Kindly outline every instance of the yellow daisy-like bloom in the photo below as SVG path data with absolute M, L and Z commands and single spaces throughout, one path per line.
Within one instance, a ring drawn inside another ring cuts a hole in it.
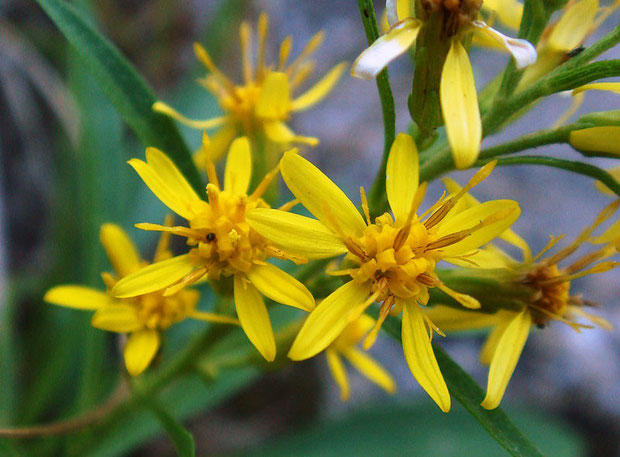
M 364 337 L 375 325 L 375 320 L 367 315 L 363 315 L 347 325 L 340 335 L 329 345 L 325 352 L 330 372 L 340 388 L 342 401 L 348 400 L 350 393 L 350 387 L 345 367 L 342 359 L 345 359 L 364 376 L 391 394 L 396 391 L 396 384 L 391 375 L 372 358 L 356 347 Z
M 523 68 L 536 62 L 536 51 L 530 43 L 524 40 L 507 37 L 481 21 L 475 20 L 482 2 L 475 0 L 445 1 L 426 0 L 421 3 L 426 16 L 440 10 L 444 13 L 444 31 L 450 42 L 449 50 L 441 72 L 440 91 L 440 102 L 448 139 L 452 152 L 454 162 L 457 168 L 467 168 L 475 162 L 479 154 L 482 135 L 482 130 L 476 90 L 471 66 L 467 52 L 462 43 L 464 34 L 474 33 L 504 49 L 512 54 L 518 68 Z M 425 25 L 425 21 L 411 16 L 404 16 L 400 14 L 410 14 L 406 8 L 399 8 L 396 1 L 388 1 L 386 5 L 388 21 L 391 27 L 389 31 L 378 39 L 357 58 L 352 67 L 351 74 L 356 77 L 368 79 L 373 78 L 392 61 L 404 53 L 414 44 L 419 33 Z
M 246 194 L 251 178 L 251 153 L 248 139 L 244 137 L 233 140 L 230 148 L 225 169 L 224 186 L 220 187 L 213 162 L 207 159 L 207 172 L 210 182 L 206 188 L 208 203 L 199 197 L 170 159 L 162 152 L 154 148 L 147 148 L 146 162 L 136 159 L 128 161 L 152 192 L 170 209 L 188 221 L 189 227 L 180 226 L 170 227 L 147 223 L 137 224 L 138 229 L 164 231 L 187 238 L 188 245 L 193 246 L 189 253 L 158 262 L 130 274 L 117 283 L 111 292 L 116 298 L 132 297 L 164 288 L 164 296 L 168 296 L 203 278 L 215 281 L 232 276 L 234 280 L 234 298 L 237 315 L 243 329 L 251 342 L 268 361 L 275 359 L 276 347 L 273 332 L 262 294 L 279 303 L 310 311 L 314 309 L 314 299 L 304 285 L 280 269 L 266 262 L 269 257 L 289 258 L 301 261 L 306 260 L 290 256 L 272 245 L 249 226 L 245 219 L 245 212 L 255 208 L 267 207 L 261 196 L 277 173 L 277 169 L 267 175 L 251 195 Z M 209 151 L 206 133 L 203 139 L 203 150 Z
M 159 100 L 153 107 L 155 111 L 168 115 L 188 126 L 199 129 L 219 129 L 213 137 L 210 154 L 211 160 L 216 161 L 222 156 L 234 138 L 242 135 L 253 137 L 258 134 L 263 135 L 269 140 L 286 148 L 292 143 L 318 144 L 318 139 L 312 137 L 298 136 L 286 125 L 293 113 L 303 111 L 318 103 L 327 96 L 345 71 L 347 63 L 343 62 L 334 67 L 317 83 L 310 89 L 293 99 L 291 94 L 308 79 L 314 68 L 314 62 L 308 59 L 324 40 L 323 32 L 317 33 L 308 43 L 297 58 L 288 63 L 293 39 L 288 36 L 281 45 L 277 64 L 271 65 L 266 62 L 266 47 L 268 28 L 268 15 L 261 13 L 258 23 L 258 53 L 255 69 L 252 64 L 252 34 L 251 27 L 247 22 L 242 23 L 239 30 L 242 55 L 243 83 L 238 85 L 232 81 L 217 68 L 206 50 L 198 43 L 194 43 L 194 50 L 198 59 L 202 62 L 210 73 L 207 77 L 199 79 L 199 83 L 216 97 L 225 115 L 221 117 L 203 120 L 190 120 Z M 204 157 L 198 153 L 196 159 L 200 163 L 204 162 Z
M 198 291 L 189 289 L 167 296 L 161 291 L 155 290 L 126 299 L 116 299 L 109 291 L 119 280 L 149 264 L 141 259 L 137 250 L 128 235 L 117 225 L 108 223 L 101 226 L 100 238 L 116 274 L 102 273 L 102 278 L 108 289 L 108 293 L 78 285 L 63 285 L 52 288 L 44 295 L 44 300 L 53 304 L 76 309 L 95 311 L 91 323 L 94 327 L 107 331 L 130 334 L 123 353 L 128 372 L 133 376 L 137 376 L 147 368 L 157 353 L 161 343 L 161 333 L 170 326 L 187 318 L 223 323 L 238 324 L 236 319 L 195 310 L 200 295 Z M 159 262 L 172 257 L 169 248 L 169 233 L 163 233 L 158 244 L 153 262 Z
M 309 258 L 326 258 L 346 253 L 350 268 L 333 274 L 350 276 L 351 280 L 326 297 L 309 316 L 296 338 L 289 353 L 290 359 L 299 360 L 311 357 L 328 347 L 352 321 L 356 319 L 374 302 L 381 302 L 380 317 L 363 344 L 367 350 L 372 344 L 382 323 L 390 312 L 396 314 L 403 312 L 402 338 L 404 353 L 413 375 L 444 412 L 450 409 L 450 398 L 431 346 L 432 331 L 437 329 L 422 313 L 419 304 L 425 305 L 429 298 L 428 287 L 439 287 L 468 307 L 476 308 L 480 305 L 476 300 L 448 289 L 437 277 L 434 271 L 437 261 L 462 258 L 508 229 L 517 218 L 520 211 L 517 203 L 509 200 L 490 201 L 459 213 L 453 211 L 464 193 L 484 179 L 492 170 L 493 164 L 485 166 L 475 175 L 462 193 L 449 199 L 441 199 L 420 217 L 415 213 L 425 194 L 425 185 L 418 186 L 418 156 L 415 144 L 409 135 L 399 134 L 391 149 L 387 164 L 386 191 L 393 216 L 386 212 L 371 223 L 367 202 L 361 189 L 366 221 L 342 191 L 311 163 L 296 154 L 286 153 L 281 161 L 281 173 L 288 187 L 298 199 L 319 220 L 271 209 L 257 209 L 247 214 L 247 220 L 255 230 L 287 251 Z
M 532 326 L 544 327 L 552 320 L 563 322 L 577 331 L 591 326 L 578 323 L 577 319 L 584 318 L 605 329 L 611 329 L 611 325 L 603 319 L 586 312 L 583 308 L 592 304 L 579 296 L 570 294 L 572 280 L 591 274 L 606 272 L 618 266 L 618 262 L 603 260 L 618 253 L 617 246 L 620 239 L 620 221 L 615 223 L 599 237 L 591 238 L 593 231 L 612 215 L 619 205 L 620 201 L 616 201 L 605 208 L 590 227 L 586 228 L 570 245 L 550 256 L 542 258 L 561 238 L 553 238 L 539 254 L 531 258 L 528 245 L 523 263 L 515 260 L 495 246 L 488 246 L 470 259 L 482 268 L 492 269 L 500 273 L 502 279 L 532 290 L 526 302 L 522 296 L 513 298 L 515 303 L 522 303 L 522 310 L 501 310 L 494 314 L 486 314 L 439 306 L 429 309 L 427 314 L 443 331 L 451 331 L 490 327 L 495 327 L 487 339 L 480 356 L 481 362 L 490 365 L 486 397 L 481 404 L 485 409 L 494 409 L 499 405 L 519 359 Z M 579 258 L 566 267 L 559 267 L 559 263 L 567 259 L 586 241 L 602 244 L 600 248 Z

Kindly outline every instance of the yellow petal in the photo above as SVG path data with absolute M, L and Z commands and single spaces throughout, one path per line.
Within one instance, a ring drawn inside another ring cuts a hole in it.
M 441 249 L 445 257 L 455 256 L 475 249 L 489 242 L 500 235 L 506 230 L 516 221 L 520 214 L 520 209 L 517 201 L 507 200 L 494 200 L 485 202 L 464 211 L 450 218 L 446 217 L 438 226 L 437 236 L 441 237 L 464 230 L 470 229 L 486 219 L 489 218 L 493 219 L 499 213 L 498 219 L 491 222 L 481 228 L 474 231 L 471 235 L 456 243 Z
M 189 314 L 189 317 L 206 322 L 207 322 L 236 325 L 241 325 L 238 319 L 231 317 L 208 312 L 198 311 L 194 311 Z
M 328 367 L 334 379 L 340 388 L 340 396 L 342 401 L 346 401 L 350 395 L 350 388 L 347 374 L 343 363 L 339 355 L 335 350 L 328 348 L 326 351 L 326 356 L 328 364 Z
M 360 54 L 353 64 L 351 71 L 351 75 L 358 78 L 367 79 L 372 79 L 391 62 L 404 53 L 412 46 L 416 39 L 422 24 L 420 20 L 414 18 L 408 17 L 394 26 L 384 35 L 380 37 L 369 47 Z
M 147 162 L 146 163 L 138 159 L 132 159 L 128 162 L 140 176 L 145 183 L 154 194 L 170 209 L 185 219 L 191 219 L 195 214 L 191 207 L 202 201 L 200 199 L 171 160 L 162 152 L 154 148 L 147 148 L 146 153 Z
M 482 136 L 482 130 L 475 83 L 467 52 L 458 39 L 453 39 L 441 73 L 440 90 L 440 101 L 448 139 L 452 152 L 453 159 L 457 168 L 461 169 L 469 167 L 477 160 Z
M 76 285 L 63 285 L 54 287 L 46 292 L 43 298 L 46 302 L 57 305 L 76 309 L 89 310 L 96 310 L 114 301 L 115 300 L 106 293 L 87 287 Z
M 261 208 L 249 211 L 246 215 L 246 220 L 251 227 L 264 237 L 291 253 L 312 259 L 328 258 L 347 252 L 347 249 L 340 237 L 324 225 L 320 221 L 292 213 L 271 209 Z
M 249 279 L 256 288 L 265 296 L 279 303 L 311 312 L 315 307 L 315 301 L 313 296 L 303 284 L 290 275 L 271 264 L 255 264 L 247 274 Z
M 233 123 L 225 125 L 212 136 L 210 137 L 209 154 L 210 160 L 213 162 L 217 162 L 225 153 L 229 148 L 230 144 L 237 135 L 239 133 L 237 127 Z M 199 158 L 195 153 L 194 159 L 199 167 L 205 168 L 206 162 L 199 162 Z
M 121 278 L 131 273 L 140 267 L 140 256 L 131 240 L 124 230 L 120 226 L 110 223 L 106 223 L 101 226 L 100 233 L 100 240 L 103 245 L 109 260 L 117 274 Z
M 337 233 L 342 232 L 346 235 L 360 236 L 366 226 L 362 217 L 354 205 L 339 187 L 335 184 L 316 167 L 308 161 L 295 153 L 286 152 L 281 161 L 281 172 L 284 180 L 291 191 L 304 206 L 325 225 Z
M 486 397 L 481 404 L 485 409 L 495 409 L 499 404 L 504 394 L 506 388 L 518 361 L 531 327 L 532 321 L 529 311 L 524 310 L 513 319 L 502 334 L 490 365 Z
M 617 140 L 620 138 L 620 126 L 602 126 L 570 131 L 569 140 L 571 146 L 580 151 L 589 152 L 604 153 L 620 155 L 620 141 Z
M 132 297 L 145 294 L 163 289 L 180 280 L 192 272 L 196 268 L 188 253 L 149 265 L 123 278 L 116 284 L 112 290 L 112 295 L 119 298 Z
M 234 297 L 237 314 L 242 327 L 247 336 L 250 341 L 267 361 L 271 361 L 275 360 L 276 350 L 275 340 L 268 313 L 263 300 L 259 292 L 253 285 L 235 274 L 234 283 Z
M 552 30 L 547 41 L 549 47 L 561 51 L 569 51 L 581 45 L 591 31 L 599 5 L 598 0 L 581 0 L 567 7 L 563 15 Z
M 333 68 L 317 83 L 303 94 L 293 100 L 291 106 L 291 111 L 303 111 L 318 103 L 330 93 L 334 86 L 338 83 L 348 64 L 347 62 L 342 62 Z
M 337 289 L 320 303 L 308 317 L 293 343 L 288 355 L 293 360 L 302 360 L 312 357 L 323 350 L 336 339 L 349 323 L 350 312 L 365 301 L 370 290 L 369 286 L 359 284 L 351 281 Z
M 592 242 L 597 244 L 614 243 L 620 243 L 620 219 L 606 229 L 600 236 L 596 237 L 591 240 Z
M 236 194 L 243 195 L 247 194 L 247 190 L 250 182 L 252 171 L 252 161 L 249 141 L 247 137 L 241 137 L 234 140 L 230 146 L 225 169 L 224 190 Z
M 440 329 L 445 332 L 452 332 L 457 331 L 479 329 L 489 327 L 497 324 L 498 318 L 496 314 L 491 314 L 472 311 L 467 311 L 447 306 L 440 305 L 436 305 L 429 308 L 424 308 L 424 314 L 429 317 L 432 322 Z
M 436 360 L 425 323 L 423 314 L 417 303 L 408 301 L 403 304 L 402 337 L 403 350 L 408 365 L 413 375 L 421 386 L 437 404 L 443 412 L 448 412 L 450 408 L 450 395 Z
M 349 349 L 345 350 L 343 354 L 356 369 L 367 378 L 390 393 L 394 393 L 396 390 L 396 384 L 392 376 L 379 364 L 372 358 L 365 353 L 354 347 L 350 347 Z
M 139 320 L 136 307 L 127 303 L 115 303 L 100 308 L 93 316 L 91 323 L 92 326 L 100 329 L 114 332 L 125 333 L 132 332 L 143 328 L 143 324 Z
M 284 122 L 278 121 L 265 121 L 263 124 L 264 131 L 269 140 L 278 143 L 298 143 L 307 144 L 314 147 L 319 143 L 319 139 L 312 137 L 308 137 L 296 135 Z
M 490 365 L 502 335 L 507 327 L 514 318 L 515 314 L 510 312 L 507 312 L 501 315 L 498 315 L 498 322 L 496 326 L 487 337 L 479 355 L 480 363 L 484 365 Z
M 520 24 L 523 11 L 523 4 L 517 0 L 485 0 L 482 6 L 486 11 L 492 11 L 495 16 L 501 23 L 514 30 L 518 30 L 520 28 Z
M 291 108 L 291 99 L 289 82 L 288 77 L 285 73 L 279 72 L 270 72 L 266 77 L 256 104 L 255 113 L 257 116 L 265 119 L 280 120 L 288 118 Z
M 595 90 L 610 91 L 620 95 L 620 82 L 603 82 L 599 83 L 593 83 L 581 86 L 573 90 L 572 94 L 575 95 L 581 92 L 591 90 Z
M 418 187 L 419 177 L 419 165 L 417 148 L 412 137 L 406 134 L 400 133 L 393 142 L 388 158 L 386 172 L 386 191 L 389 204 L 396 219 L 406 219 L 411 209 L 412 203 Z
M 129 337 L 124 349 L 123 353 L 127 370 L 131 376 L 136 376 L 142 373 L 149 365 L 157 353 L 160 346 L 160 336 L 158 331 L 151 329 L 145 329 L 139 331 L 133 332 Z
M 228 120 L 227 116 L 202 120 L 196 120 L 187 118 L 168 105 L 160 101 L 158 101 L 153 104 L 152 109 L 157 112 L 168 116 L 192 128 L 203 130 L 218 127 L 224 124 Z
M 537 54 L 536 50 L 532 44 L 526 40 L 522 39 L 517 39 L 509 37 L 490 27 L 485 23 L 481 21 L 474 21 L 473 24 L 477 33 L 493 40 L 498 44 L 500 48 L 511 53 L 517 68 L 522 69 L 536 62 L 537 58 Z

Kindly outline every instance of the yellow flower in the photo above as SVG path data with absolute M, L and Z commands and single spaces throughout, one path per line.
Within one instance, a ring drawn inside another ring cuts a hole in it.
M 571 146 L 580 151 L 587 152 L 591 152 L 608 154 L 620 156 L 620 143 L 617 141 L 620 136 L 620 125 L 611 125 L 607 126 L 599 126 L 570 131 L 569 140 Z M 578 95 L 590 90 L 602 90 L 620 94 L 620 82 L 600 82 L 585 85 L 573 90 L 573 95 Z
M 611 325 L 603 319 L 586 312 L 583 308 L 592 304 L 579 296 L 570 294 L 572 280 L 591 274 L 607 272 L 620 264 L 605 259 L 617 254 L 617 245 L 620 240 L 620 221 L 616 222 L 599 237 L 591 238 L 593 231 L 610 217 L 617 208 L 620 201 L 615 201 L 603 210 L 592 225 L 584 230 L 570 245 L 550 256 L 542 258 L 562 237 L 552 238 L 548 245 L 535 257 L 528 256 L 529 246 L 523 262 L 518 262 L 492 244 L 470 259 L 480 267 L 497 271 L 503 281 L 517 284 L 530 293 L 513 298 L 514 310 L 502 309 L 493 315 L 456 309 L 445 306 L 437 306 L 428 310 L 427 314 L 443 331 L 450 331 L 490 327 L 495 327 L 487 339 L 480 356 L 481 362 L 490 365 L 486 397 L 481 404 L 485 409 L 494 409 L 499 405 L 516 366 L 532 326 L 544 327 L 552 320 L 563 322 L 578 332 L 583 328 L 592 328 L 576 321 L 581 317 L 605 329 L 610 329 Z M 566 267 L 559 267 L 559 263 L 571 256 L 586 240 L 604 245 L 598 249 L 579 258 Z M 497 296 L 487 298 L 489 301 L 498 300 Z
M 344 358 L 364 376 L 391 394 L 396 391 L 396 385 L 391 375 L 371 357 L 359 350 L 356 346 L 373 327 L 375 322 L 372 318 L 366 315 L 362 316 L 348 324 L 339 336 L 329 345 L 325 351 L 329 369 L 340 388 L 342 401 L 348 400 L 350 393 L 350 388 L 346 371 L 342 358 Z
M 292 113 L 306 110 L 326 97 L 339 80 L 347 66 L 345 61 L 332 68 L 317 84 L 292 100 L 292 94 L 312 73 L 315 64 L 309 58 L 322 42 L 325 35 L 321 32 L 317 33 L 308 43 L 297 58 L 288 64 L 292 43 L 290 35 L 281 44 L 277 65 L 271 65 L 266 62 L 266 44 L 268 29 L 268 15 L 261 13 L 258 23 L 258 54 L 255 69 L 252 64 L 252 32 L 249 23 L 243 22 L 239 30 L 242 55 L 243 83 L 238 85 L 232 81 L 217 68 L 206 50 L 198 43 L 194 43 L 194 50 L 198 58 L 205 66 L 210 73 L 207 77 L 199 79 L 199 83 L 216 97 L 225 116 L 203 120 L 190 120 L 159 100 L 153 107 L 155 111 L 168 115 L 188 126 L 199 129 L 208 129 L 219 128 L 212 141 L 211 160 L 215 161 L 219 159 L 235 137 L 243 135 L 253 137 L 258 134 L 265 135 L 268 140 L 280 144 L 283 149 L 292 143 L 305 143 L 313 146 L 319 143 L 317 138 L 296 135 L 287 125 Z M 201 161 L 205 159 L 199 155 L 197 161 Z
M 251 195 L 246 194 L 251 178 L 251 153 L 248 139 L 244 137 L 233 140 L 225 168 L 224 187 L 220 187 L 213 162 L 207 160 L 207 172 L 210 182 L 206 188 L 208 203 L 199 197 L 165 153 L 150 147 L 146 152 L 147 163 L 134 158 L 129 162 L 152 192 L 170 209 L 188 221 L 189 227 L 180 226 L 170 227 L 147 223 L 137 224 L 138 229 L 164 231 L 187 238 L 187 244 L 194 247 L 188 253 L 159 262 L 129 274 L 116 284 L 112 291 L 114 296 L 123 298 L 136 296 L 163 289 L 166 297 L 203 278 L 217 281 L 224 277 L 233 277 L 235 308 L 242 327 L 251 342 L 268 361 L 275 359 L 276 347 L 270 320 L 261 294 L 279 303 L 310 311 L 315 307 L 314 299 L 306 287 L 294 278 L 265 260 L 271 257 L 301 259 L 289 256 L 281 250 L 270 245 L 267 240 L 250 228 L 245 219 L 246 211 L 259 207 L 267 207 L 261 196 L 277 173 L 277 169 L 267 175 Z M 209 151 L 207 134 L 203 138 L 203 150 Z
M 312 164 L 296 154 L 286 153 L 281 161 L 282 176 L 290 190 L 317 219 L 270 209 L 257 209 L 248 213 L 247 219 L 255 230 L 289 252 L 313 259 L 331 257 L 346 253 L 350 268 L 332 274 L 350 276 L 352 280 L 340 287 L 321 302 L 304 323 L 289 352 L 289 357 L 295 361 L 309 358 L 328 347 L 352 321 L 356 319 L 374 302 L 382 302 L 379 320 L 364 342 L 366 350 L 371 346 L 382 323 L 390 312 L 397 314 L 403 311 L 402 337 L 404 353 L 413 375 L 444 412 L 450 409 L 450 398 L 435 358 L 430 341 L 434 325 L 424 317 L 419 304 L 425 305 L 429 298 L 428 287 L 439 287 L 466 306 L 475 308 L 480 305 L 476 300 L 448 289 L 437 277 L 434 271 L 436 263 L 441 260 L 451 261 L 469 255 L 479 246 L 485 244 L 504 231 L 517 219 L 520 211 L 517 203 L 509 200 L 490 201 L 458 213 L 454 211 L 462 194 L 485 178 L 492 170 L 493 164 L 483 167 L 472 179 L 464 192 L 449 199 L 441 199 L 420 217 L 415 213 L 425 194 L 425 185 L 418 186 L 418 154 L 412 137 L 399 133 L 391 149 L 387 165 L 386 194 L 394 216 L 386 213 L 371 222 L 367 202 L 361 189 L 366 222 L 353 204 L 339 188 Z
M 76 285 L 63 285 L 52 288 L 44 295 L 44 300 L 53 304 L 78 309 L 95 311 L 91 323 L 96 328 L 114 332 L 130 334 L 124 349 L 124 358 L 128 372 L 133 376 L 137 376 L 147 368 L 158 351 L 161 344 L 161 333 L 170 326 L 187 318 L 192 318 L 207 321 L 234 324 L 239 324 L 236 319 L 195 310 L 200 295 L 198 291 L 189 289 L 167 296 L 156 290 L 127 299 L 115 299 L 109 291 L 119 279 L 129 275 L 148 264 L 142 260 L 128 235 L 117 225 L 108 223 L 101 226 L 100 238 L 116 274 L 102 273 L 102 278 L 109 292 L 102 292 L 93 288 Z M 158 244 L 153 262 L 159 262 L 171 256 L 168 246 L 169 242 L 169 234 L 163 233 Z
M 478 35 L 511 53 L 514 58 L 518 68 L 523 68 L 536 61 L 536 51 L 530 43 L 524 40 L 507 37 L 481 21 L 474 20 L 480 6 L 480 2 L 469 0 L 450 2 L 432 1 L 422 2 L 429 7 L 426 16 L 440 10 L 444 16 L 445 35 L 450 41 L 449 50 L 441 72 L 440 91 L 440 102 L 448 139 L 452 152 L 454 162 L 457 168 L 466 168 L 472 165 L 478 157 L 482 135 L 482 129 L 473 74 L 468 54 L 462 43 L 464 35 L 471 33 Z M 398 8 L 400 2 L 388 1 L 386 6 L 388 19 L 391 29 L 360 54 L 354 63 L 351 72 L 353 76 L 368 79 L 373 78 L 392 61 L 407 51 L 415 42 L 418 35 L 425 25 L 424 21 L 414 17 L 403 16 L 405 8 Z

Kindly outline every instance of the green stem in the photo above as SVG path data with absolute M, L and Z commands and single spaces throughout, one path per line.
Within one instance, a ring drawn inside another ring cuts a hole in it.
M 483 149 L 480 153 L 479 159 L 488 159 L 518 152 L 528 149 L 550 144 L 563 143 L 567 143 L 569 138 L 570 132 L 579 128 L 585 128 L 577 124 L 571 124 L 554 129 L 543 130 L 526 135 L 511 141 Z
M 395 137 L 395 107 L 387 69 L 385 69 L 377 75 L 376 81 L 381 102 L 384 126 L 384 149 L 381 164 L 369 193 L 369 200 L 371 208 L 379 207 L 385 199 L 385 177 L 388 154 Z M 370 45 L 380 36 L 373 4 L 371 0 L 358 0 L 359 7 L 368 43 Z
M 555 158 L 551 157 L 531 156 L 519 156 L 517 157 L 503 158 L 497 159 L 497 166 L 524 165 L 538 165 L 562 169 L 583 175 L 589 176 L 600 181 L 620 197 L 620 184 L 609 173 L 602 169 L 586 163 Z M 476 162 L 475 166 L 482 166 L 490 160 L 481 160 Z

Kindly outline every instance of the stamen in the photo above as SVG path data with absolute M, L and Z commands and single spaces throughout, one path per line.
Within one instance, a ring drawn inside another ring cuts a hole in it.
M 205 167 L 207 175 L 209 182 L 218 188 L 220 187 L 218 178 L 214 163 L 211 159 L 210 148 L 210 141 L 209 137 L 206 132 L 203 132 L 202 140 L 201 149 L 204 154 L 205 162 Z
M 265 75 L 265 66 L 266 44 L 267 37 L 268 31 L 268 17 L 266 13 L 262 12 L 259 17 L 258 24 L 258 42 L 257 73 L 256 78 L 258 82 L 262 81 Z
M 576 261 L 571 265 L 565 269 L 565 272 L 569 274 L 580 270 L 595 262 L 612 256 L 617 253 L 616 247 L 612 245 L 608 245 L 595 251 L 585 255 Z
M 248 23 L 244 21 L 241 25 L 239 30 L 242 58 L 242 63 L 244 79 L 245 83 L 247 84 L 251 82 L 253 78 L 253 71 L 251 59 L 251 55 L 252 51 L 251 46 L 251 27 Z
M 210 129 L 219 127 L 225 123 L 229 119 L 225 116 L 201 120 L 189 119 L 168 105 L 160 101 L 158 101 L 153 104 L 152 109 L 156 112 L 163 114 L 176 120 L 187 126 L 197 129 Z
M 471 309 L 480 309 L 481 305 L 479 301 L 473 297 L 465 294 L 459 293 L 451 289 L 442 282 L 438 281 L 435 286 L 466 308 Z
M 208 183 L 206 187 L 207 194 L 210 206 L 212 207 L 214 213 L 218 214 L 221 210 L 219 203 L 219 188 L 212 183 Z
M 278 210 L 283 211 L 289 211 L 295 206 L 300 203 L 298 199 L 294 199 L 290 201 L 286 203 L 285 203 L 278 208 Z
M 280 47 L 279 56 L 279 60 L 277 69 L 279 72 L 283 71 L 289 56 L 290 56 L 290 52 L 292 47 L 292 36 L 287 36 L 282 42 Z
M 578 110 L 583 103 L 585 95 L 585 91 L 577 94 L 573 96 L 573 99 L 570 107 L 563 115 L 559 117 L 551 128 L 556 129 L 560 127 L 566 123 Z
M 395 299 L 393 295 L 389 295 L 383 302 L 380 308 L 378 319 L 372 329 L 366 337 L 363 343 L 364 350 L 369 350 L 373 346 L 376 341 L 379 331 L 386 318 L 393 307 Z
M 347 248 L 349 252 L 363 260 L 367 259 L 367 255 L 363 247 L 357 242 L 350 237 L 344 238 L 344 243 Z
M 248 200 L 255 200 L 261 198 L 264 193 L 280 170 L 280 165 L 279 163 L 275 168 L 265 175 L 261 182 L 257 186 L 252 194 L 248 198 Z
M 197 57 L 203 64 L 206 68 L 210 70 L 213 75 L 223 84 L 230 94 L 232 96 L 238 99 L 238 97 L 236 93 L 234 84 L 216 67 L 212 60 L 210 56 L 203 46 L 198 43 L 194 43 L 194 51 Z
M 429 339 L 432 343 L 432 338 L 433 332 L 438 334 L 443 337 L 446 337 L 446 334 L 432 321 L 428 315 L 424 314 L 423 315 L 424 319 L 428 329 L 429 329 Z
M 443 192 L 439 199 L 429 208 L 423 213 L 420 216 L 421 220 L 423 218 L 434 211 L 444 203 L 444 200 L 446 195 L 446 191 L 443 191 Z
M 396 236 L 394 240 L 393 246 L 395 251 L 398 251 L 403 245 L 409 236 L 411 229 L 411 224 L 414 216 L 419 205 L 424 197 L 426 190 L 426 183 L 422 183 L 417 189 L 411 204 L 410 208 L 405 224 L 399 231 Z
M 367 225 L 371 225 L 371 219 L 369 210 L 369 206 L 365 191 L 363 187 L 360 187 L 360 193 L 362 205 L 362 207 L 367 223 Z
M 291 78 L 290 87 L 291 91 L 296 90 L 313 72 L 315 68 L 315 62 L 306 62 L 300 66 L 299 71 Z
M 111 274 L 107 272 L 101 272 L 101 277 L 107 289 L 112 289 L 116 283 L 117 282 Z
M 202 267 L 195 270 L 186 276 L 175 284 L 170 286 L 164 290 L 163 296 L 168 297 L 174 295 L 182 289 L 196 282 L 205 275 L 208 271 L 208 267 Z
M 200 232 L 187 227 L 181 226 L 176 226 L 172 227 L 149 223 L 138 223 L 133 226 L 139 229 L 149 231 L 157 231 L 169 233 L 179 236 L 187 237 L 188 238 L 201 239 L 202 237 Z M 159 251 L 159 244 L 158 249 Z
M 577 323 L 569 320 L 551 311 L 533 304 L 529 304 L 528 307 L 532 309 L 545 315 L 550 318 L 561 322 L 567 325 L 579 333 L 581 329 L 590 329 L 594 327 L 592 326 Z
M 361 304 L 355 307 L 349 311 L 346 318 L 348 322 L 352 322 L 358 319 L 369 306 L 376 301 L 376 299 L 384 293 L 384 290 L 380 289 L 376 291 L 371 295 Z
M 331 276 L 344 276 L 351 275 L 357 271 L 357 269 L 348 269 L 344 270 L 329 270 L 325 273 Z
M 438 279 L 431 276 L 425 273 L 422 273 L 416 277 L 416 280 L 421 283 L 427 286 L 433 287 L 437 285 L 438 282 L 440 282 Z
M 577 307 L 570 307 L 570 312 L 578 315 L 585 318 L 597 326 L 605 330 L 611 331 L 614 329 L 611 323 L 605 319 L 594 315 L 587 312 Z
M 324 39 L 324 31 L 319 31 L 311 38 L 304 48 L 300 54 L 291 64 L 287 70 L 287 73 L 289 77 L 293 75 L 296 71 L 296 67 L 304 60 L 312 54 L 321 44 Z
M 547 252 L 555 246 L 561 240 L 566 236 L 563 234 L 557 237 L 551 236 L 550 235 L 550 240 L 547 244 L 537 255 L 532 258 L 531 263 L 535 263 L 538 260 Z M 547 262 L 545 261 L 545 263 L 549 263 Z
M 547 285 L 570 281 L 578 278 L 593 274 L 603 273 L 611 270 L 615 268 L 620 265 L 620 262 L 606 261 L 607 262 L 602 262 L 586 270 L 584 270 L 578 273 L 563 275 L 558 276 L 544 280 L 538 280 L 537 283 L 543 285 Z
M 301 256 L 289 253 L 277 247 L 270 245 L 263 247 L 263 252 L 269 256 L 278 258 L 284 260 L 289 260 L 293 261 L 297 265 L 304 264 L 308 262 L 308 258 Z

